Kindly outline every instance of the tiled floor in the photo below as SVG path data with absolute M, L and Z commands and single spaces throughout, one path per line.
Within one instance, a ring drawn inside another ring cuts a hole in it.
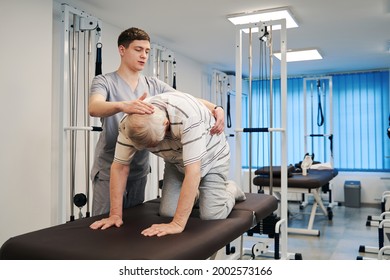
M 311 236 L 299 234 L 288 234 L 288 251 L 289 255 L 301 254 L 303 260 L 356 260 L 358 256 L 370 257 L 376 258 L 376 255 L 359 253 L 359 248 L 361 246 L 378 247 L 378 228 L 366 226 L 366 223 L 368 215 L 376 216 L 381 213 L 379 203 L 378 206 L 363 206 L 359 208 L 354 208 L 342 206 L 332 206 L 333 218 L 330 220 L 318 210 L 314 223 L 313 228 L 320 230 L 320 236 Z M 299 203 L 289 203 L 290 218 L 289 219 L 289 227 L 300 228 L 306 228 L 308 224 L 311 205 L 301 208 Z M 244 242 L 244 247 L 253 248 L 252 243 L 248 240 Z M 273 251 L 273 242 L 268 249 Z

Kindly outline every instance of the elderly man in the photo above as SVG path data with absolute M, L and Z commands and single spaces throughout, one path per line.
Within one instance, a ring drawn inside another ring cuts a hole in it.
M 109 218 L 98 221 L 90 226 L 94 229 L 105 229 L 114 225 L 118 227 L 122 225 L 122 198 L 125 187 L 126 178 L 131 171 L 129 167 L 134 155 L 137 151 L 146 149 L 163 158 L 165 162 L 164 179 L 159 215 L 173 217 L 172 221 L 167 224 L 155 224 L 141 232 L 146 236 L 160 236 L 179 233 L 183 231 L 196 201 L 198 200 L 200 219 L 224 219 L 229 215 L 236 201 L 245 199 L 245 195 L 234 182 L 227 180 L 230 157 L 230 150 L 224 133 L 211 135 L 210 131 L 214 124 L 215 120 L 209 109 L 199 100 L 188 94 L 180 92 L 166 92 L 144 100 L 154 106 L 154 114 L 133 114 L 124 116 L 119 125 L 119 134 L 116 146 L 114 162 L 111 168 L 111 178 L 110 185 L 111 205 Z

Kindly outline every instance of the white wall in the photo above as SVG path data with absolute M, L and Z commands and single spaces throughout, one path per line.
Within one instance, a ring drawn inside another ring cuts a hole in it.
M 181 91 L 186 92 L 197 97 L 202 98 L 203 96 L 202 92 L 202 88 L 203 82 L 208 82 L 203 80 L 204 79 L 203 72 L 203 68 L 201 64 L 184 56 L 179 53 L 175 53 L 177 74 L 176 73 L 176 78 L 177 90 Z
M 51 118 L 52 54 L 52 0 L 20 0 L 16 1 L 0 1 L 0 8 L 2 14 L 0 21 L 0 30 L 1 46 L 0 57 L 1 65 L 0 69 L 1 99 L 0 119 L 2 120 L 0 152 L 0 177 L 2 182 L 0 188 L 0 245 L 11 236 L 42 228 L 50 225 L 51 217 L 51 194 L 52 190 L 51 179 L 51 134 L 52 122 Z
M 344 187 L 345 181 L 360 181 L 361 187 L 361 203 L 375 204 L 379 204 L 381 200 L 382 194 L 385 191 L 390 191 L 390 176 L 388 173 L 372 172 L 339 172 L 338 176 L 334 178 L 332 182 L 333 186 L 334 201 L 340 202 L 344 202 Z

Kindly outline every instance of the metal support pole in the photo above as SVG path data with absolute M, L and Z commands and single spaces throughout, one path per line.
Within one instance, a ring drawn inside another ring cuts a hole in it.
M 281 127 L 285 128 L 285 132 L 281 132 L 281 198 L 281 219 L 286 221 L 288 220 L 287 189 L 287 147 L 288 149 L 287 142 L 287 100 L 287 62 L 286 62 L 287 44 L 286 19 L 281 20 L 281 24 L 281 87 Z M 282 258 L 287 260 L 287 253 L 288 243 L 287 230 L 283 231 L 281 236 L 282 244 Z
M 249 128 L 252 128 L 252 78 L 253 74 L 252 67 L 252 59 L 253 61 L 252 52 L 252 43 L 253 45 L 252 36 L 252 29 L 250 26 L 249 31 L 249 57 L 248 55 L 249 63 L 249 91 L 248 96 L 249 100 L 249 124 L 248 122 Z M 252 193 L 252 135 L 253 134 L 249 133 L 249 153 L 248 157 L 249 165 L 249 169 L 248 173 L 249 177 L 249 192 Z
M 71 126 L 77 125 L 77 88 L 78 75 L 77 66 L 77 54 L 78 48 L 76 49 L 78 42 L 76 35 L 77 15 L 73 14 L 72 30 L 71 61 L 72 66 L 70 70 L 71 83 L 70 87 L 71 91 L 69 95 L 70 113 L 70 122 Z M 74 131 L 70 131 L 70 160 L 69 162 L 70 166 L 70 170 L 69 174 L 70 178 L 70 221 L 75 220 L 74 216 L 73 199 L 75 192 L 75 171 L 76 157 L 75 153 L 76 139 L 76 134 Z
M 236 77 L 235 75 L 236 83 L 236 123 L 237 127 L 242 127 L 242 113 L 241 115 L 242 110 L 241 105 L 242 107 L 242 32 L 243 32 L 241 28 L 238 28 L 236 32 L 236 44 L 235 61 Z M 237 132 L 236 137 L 235 161 L 240 167 L 242 164 L 241 154 L 242 153 L 238 152 L 242 150 L 242 134 Z M 241 168 L 236 168 L 235 175 L 235 179 L 238 185 L 243 187 L 242 180 L 242 175 Z
M 270 74 L 270 108 L 269 123 L 269 127 L 273 129 L 273 52 L 272 31 L 272 24 L 270 27 L 270 33 L 269 50 L 270 70 L 269 68 Z M 270 181 L 269 189 L 271 196 L 273 193 L 273 133 L 274 132 L 270 131 L 269 135 L 270 143 L 269 142 L 270 149 L 270 161 L 269 165 Z
M 88 107 L 89 101 L 89 87 L 90 83 L 91 71 L 90 67 L 92 64 L 91 56 L 92 58 L 92 43 L 91 30 L 87 30 L 87 44 L 88 48 L 87 52 L 86 71 L 84 83 L 84 124 L 86 127 L 90 127 L 89 106 Z M 86 213 L 86 217 L 90 217 L 90 180 L 89 176 L 90 170 L 90 135 L 89 131 L 85 131 L 84 135 L 85 137 L 84 147 L 85 147 L 85 176 L 86 194 L 87 200 L 86 207 L 87 205 Z

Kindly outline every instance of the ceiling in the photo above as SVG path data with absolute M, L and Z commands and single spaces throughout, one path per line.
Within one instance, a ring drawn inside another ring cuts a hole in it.
M 287 49 L 295 49 L 318 48 L 324 59 L 315 61 L 297 62 L 288 63 L 288 76 L 324 74 L 390 68 L 390 0 L 329 0 L 325 1 L 317 0 L 201 0 L 194 1 L 186 0 L 168 0 L 164 1 L 148 0 L 137 1 L 121 0 L 70 0 L 62 1 L 84 10 L 106 22 L 124 29 L 134 26 L 144 29 L 151 35 L 152 40 L 170 49 L 175 53 L 180 53 L 211 68 L 230 73 L 235 72 L 235 26 L 227 20 L 227 15 L 286 6 L 290 8 L 300 27 L 287 30 Z M 273 42 L 279 42 L 279 31 L 274 31 Z M 275 51 L 280 49 L 280 45 L 275 43 L 274 47 Z M 245 34 L 244 39 L 245 45 L 248 40 Z M 243 74 L 247 73 L 244 66 Z M 247 46 L 243 45 L 246 51 Z

